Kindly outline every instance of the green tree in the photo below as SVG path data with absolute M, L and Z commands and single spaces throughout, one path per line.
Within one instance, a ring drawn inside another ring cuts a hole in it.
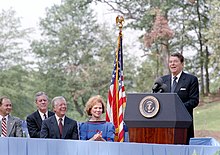
M 210 83 L 211 88 L 211 92 L 219 92 L 219 85 L 220 81 L 219 77 L 220 65 L 220 47 L 219 43 L 220 41 L 219 37 L 220 33 L 219 26 L 220 26 L 219 22 L 220 18 L 220 10 L 219 12 L 220 6 L 220 2 L 217 0 L 212 0 L 208 1 L 207 2 L 209 7 L 208 18 L 209 16 L 209 21 L 208 25 L 204 34 L 205 36 L 206 42 L 207 40 L 206 45 L 211 49 L 208 54 L 209 54 L 210 58 L 209 56 L 210 64 L 211 64 L 209 70 L 211 71 L 209 76 L 213 78 L 211 80 L 210 78 L 211 84 Z
M 38 62 L 38 77 L 40 74 L 39 88 L 44 88 L 50 96 L 60 95 L 64 95 L 70 103 L 70 115 L 82 119 L 84 106 L 86 102 L 91 95 L 100 94 L 105 98 L 107 98 L 107 94 L 111 78 L 112 69 L 117 37 L 113 36 L 116 32 L 111 30 L 105 25 L 99 26 L 93 13 L 94 12 L 90 7 L 86 0 L 66 0 L 60 5 L 55 5 L 47 9 L 47 15 L 43 20 L 42 18 L 40 24 L 42 31 L 42 35 L 43 39 L 32 43 L 32 47 L 33 51 L 36 55 L 36 59 Z
M 105 3 L 115 12 L 122 14 L 128 22 L 127 27 L 135 29 L 144 30 L 146 33 L 140 36 L 140 38 L 144 44 L 148 46 L 142 49 L 144 50 L 147 56 L 152 55 L 152 53 L 156 53 L 160 55 L 160 59 L 154 58 L 154 60 L 159 61 L 160 64 L 164 64 L 165 69 L 161 70 L 157 68 L 158 72 L 156 72 L 160 75 L 168 72 L 167 66 L 166 62 L 170 52 L 180 52 L 185 55 L 189 55 L 193 52 L 195 53 L 195 57 L 187 57 L 188 61 L 186 61 L 193 64 L 185 64 L 187 71 L 191 73 L 195 73 L 199 78 L 200 83 L 201 87 L 201 94 L 206 95 L 210 93 L 209 86 L 210 79 L 209 75 L 209 71 L 211 68 L 209 58 L 211 50 L 209 45 L 210 41 L 206 39 L 206 29 L 208 29 L 210 22 L 210 16 L 209 14 L 210 8 L 218 8 L 215 3 L 218 3 L 214 1 L 213 2 L 206 0 L 202 0 L 198 1 L 192 0 L 185 1 L 185 0 L 180 1 L 172 0 L 166 0 L 144 1 L 145 0 L 130 1 L 114 0 L 116 1 L 98 0 L 94 0 L 97 2 Z M 165 32 L 169 32 L 167 28 L 168 28 L 174 32 L 174 37 L 165 37 L 161 38 L 161 34 L 168 34 Z M 160 16 L 154 11 L 156 10 L 160 10 Z M 143 36 L 145 36 L 145 40 L 143 42 Z M 169 24 L 167 26 L 165 21 Z M 146 57 L 146 62 L 148 59 Z
M 9 68 L 14 65 L 21 64 L 23 63 L 23 58 L 27 53 L 23 50 L 22 46 L 25 40 L 26 42 L 27 40 L 28 35 L 31 31 L 31 29 L 23 29 L 21 25 L 21 22 L 19 17 L 16 17 L 16 12 L 12 9 L 8 9 L 10 10 L 2 10 L 2 12 L 0 14 L 0 28 L 1 26 L 0 35 L 0 68 L 1 70 Z
M 0 71 L 0 77 L 1 81 L 0 86 L 0 92 L 1 96 L 5 96 L 9 97 L 13 104 L 13 115 L 17 116 L 23 119 L 34 109 L 34 101 L 32 93 L 33 93 L 33 89 L 30 81 L 29 73 L 25 70 L 19 65 L 15 66 L 14 66 L 9 69 L 2 71 Z
M 30 112 L 30 109 L 34 107 L 30 102 L 32 101 L 29 93 L 31 92 L 29 74 L 27 70 L 28 69 L 27 65 L 28 65 L 24 58 L 28 52 L 24 47 L 24 42 L 28 42 L 28 37 L 31 32 L 31 29 L 23 29 L 21 25 L 20 18 L 16 16 L 16 12 L 12 9 L 8 10 L 3 10 L 0 14 L 0 24 L 1 28 L 0 33 L 0 79 L 1 83 L 0 84 L 0 96 L 8 96 L 11 100 L 13 104 L 13 114 L 24 119 L 26 115 Z

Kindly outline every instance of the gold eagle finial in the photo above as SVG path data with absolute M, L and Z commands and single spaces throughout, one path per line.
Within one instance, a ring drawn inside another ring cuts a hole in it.
M 124 21 L 124 20 L 123 16 L 118 15 L 116 18 L 116 25 L 120 28 L 118 29 L 122 29 Z

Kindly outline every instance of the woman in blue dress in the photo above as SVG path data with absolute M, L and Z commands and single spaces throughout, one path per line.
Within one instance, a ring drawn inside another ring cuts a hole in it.
M 114 141 L 115 132 L 115 128 L 113 124 L 109 122 L 106 122 L 105 119 L 102 118 L 102 114 L 105 113 L 106 107 L 106 105 L 103 99 L 100 95 L 98 95 L 90 98 L 86 104 L 85 109 L 86 114 L 89 116 L 89 121 L 80 124 L 80 139 L 83 140 L 103 141 Z

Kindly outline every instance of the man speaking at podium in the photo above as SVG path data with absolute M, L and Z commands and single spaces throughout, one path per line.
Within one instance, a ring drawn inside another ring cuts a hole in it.
M 178 53 L 175 53 L 170 55 L 168 65 L 169 63 L 169 68 L 171 73 L 170 75 L 166 75 L 162 77 L 161 76 L 163 84 L 167 85 L 167 87 L 164 91 L 164 92 L 168 92 L 177 93 L 177 94 L 180 98 L 181 99 L 192 118 L 193 121 L 193 109 L 199 104 L 199 88 L 198 79 L 196 76 L 183 72 L 184 64 L 184 58 L 182 54 Z M 194 137 L 194 128 L 193 123 L 192 121 L 192 125 L 188 128 L 187 133 L 187 144 L 189 144 L 189 142 L 190 138 Z

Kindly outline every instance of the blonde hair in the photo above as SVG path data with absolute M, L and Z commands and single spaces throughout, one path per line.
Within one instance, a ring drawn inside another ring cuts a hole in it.
M 105 113 L 106 108 L 106 104 L 103 99 L 100 95 L 96 95 L 96 96 L 91 97 L 87 102 L 85 106 L 85 109 L 84 110 L 88 116 L 91 116 L 91 110 L 94 105 L 96 105 L 96 103 L 101 103 L 102 105 L 102 109 L 103 109 L 102 113 Z

